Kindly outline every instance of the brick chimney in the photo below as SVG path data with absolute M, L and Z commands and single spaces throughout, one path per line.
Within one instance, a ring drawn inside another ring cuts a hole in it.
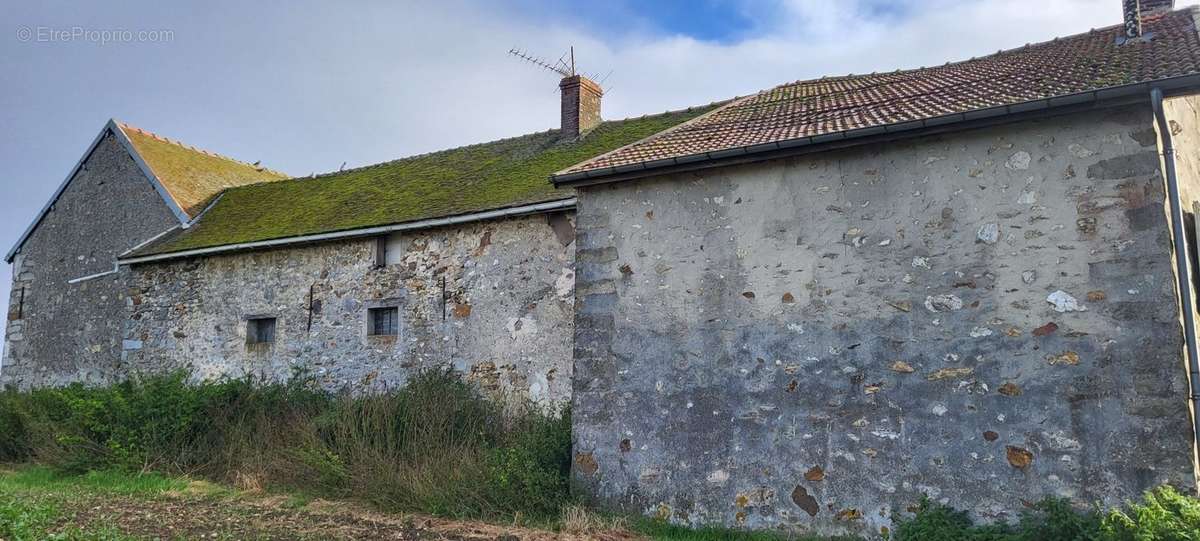
M 577 75 L 564 78 L 560 81 L 561 99 L 561 129 L 563 134 L 570 137 L 577 137 L 593 128 L 600 123 L 602 90 L 599 85 L 586 77 Z
M 1143 37 L 1143 31 L 1142 24 L 1144 19 L 1149 16 L 1173 9 L 1175 0 L 1122 0 L 1124 27 L 1124 38 L 1129 39 Z

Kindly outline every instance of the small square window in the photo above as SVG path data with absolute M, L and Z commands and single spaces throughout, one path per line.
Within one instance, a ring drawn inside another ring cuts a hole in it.
M 277 318 L 253 318 L 247 320 L 247 344 L 268 344 L 275 342 L 275 334 Z
M 375 308 L 369 309 L 369 318 L 368 327 L 369 335 L 374 336 L 394 336 L 398 335 L 398 307 L 385 307 L 383 308 Z

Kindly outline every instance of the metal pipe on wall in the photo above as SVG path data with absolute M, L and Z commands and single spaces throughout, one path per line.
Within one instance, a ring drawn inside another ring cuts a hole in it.
M 1170 126 L 1166 118 L 1163 105 L 1164 97 L 1162 90 L 1154 87 L 1151 91 L 1151 102 L 1160 133 L 1168 191 L 1167 195 L 1171 215 L 1176 271 L 1182 307 L 1184 331 L 1188 356 L 1190 399 L 1192 407 L 1193 433 L 1194 452 L 1200 452 L 1200 412 L 1197 408 L 1200 397 L 1200 353 L 1198 353 L 1195 323 L 1195 307 L 1192 288 L 1189 258 L 1184 229 L 1185 223 L 1175 163 L 1175 152 L 1172 141 Z

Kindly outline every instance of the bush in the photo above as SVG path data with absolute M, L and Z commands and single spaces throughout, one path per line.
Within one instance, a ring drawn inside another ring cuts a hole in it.
M 14 462 L 27 460 L 31 456 L 30 437 L 26 428 L 26 420 L 29 416 L 28 412 L 24 410 L 22 396 L 15 391 L 11 390 L 0 391 L 0 462 Z
M 1164 486 L 1145 494 L 1141 503 L 1130 503 L 1128 512 L 1113 510 L 1104 520 L 1102 528 L 1105 540 L 1120 541 L 1200 541 L 1200 500 L 1180 494 L 1170 486 Z
M 895 537 L 898 541 L 1105 541 L 1200 541 L 1200 499 L 1182 495 L 1171 487 L 1165 486 L 1146 493 L 1141 502 L 1130 503 L 1127 510 L 1116 509 L 1103 516 L 1098 510 L 1077 510 L 1065 499 L 1047 498 L 1022 513 L 1016 524 L 975 525 L 966 512 L 923 500 L 915 516 L 898 522 Z
M 190 384 L 183 373 L 144 378 L 105 388 L 71 387 L 0 394 L 0 459 L 11 461 L 32 459 L 66 472 L 113 469 L 199 475 L 249 488 L 285 488 L 319 496 L 360 498 L 387 510 L 417 511 L 452 517 L 553 519 L 569 502 L 570 412 L 547 412 L 534 405 L 488 400 L 450 370 L 430 370 L 415 375 L 405 387 L 388 394 L 360 396 L 326 394 L 302 374 L 285 384 L 267 384 L 246 380 Z

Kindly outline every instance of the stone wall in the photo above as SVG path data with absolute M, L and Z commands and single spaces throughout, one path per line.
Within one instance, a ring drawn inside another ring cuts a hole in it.
M 570 395 L 574 273 L 573 215 L 558 213 L 393 235 L 387 242 L 386 266 L 376 269 L 375 238 L 135 266 L 124 353 L 129 371 L 145 372 L 190 367 L 201 378 L 256 376 L 272 380 L 288 379 L 299 369 L 315 374 L 328 388 L 381 389 L 401 384 L 417 369 L 450 364 L 486 389 L 527 396 L 541 402 L 566 402 Z M 367 336 L 368 308 L 398 305 L 401 314 L 398 337 Z M 247 316 L 277 317 L 276 343 L 266 347 L 246 344 Z
M 1200 99 L 1196 96 L 1180 96 L 1164 100 L 1164 112 L 1167 119 L 1175 150 L 1175 161 L 1182 208 L 1184 212 L 1185 228 L 1185 235 L 1190 246 L 1191 280 L 1193 299 L 1200 299 L 1196 286 L 1200 281 L 1200 241 L 1197 237 L 1197 217 L 1200 213 Z M 1200 321 L 1200 311 L 1193 309 L 1193 322 Z M 1200 467 L 1196 467 L 1196 473 L 1200 476 Z M 1197 478 L 1197 486 L 1200 486 L 1200 477 Z
M 891 526 L 891 513 L 915 504 L 923 493 L 987 519 L 1010 519 L 1023 502 L 1059 494 L 1080 503 L 1116 504 L 1162 482 L 1192 487 L 1191 434 L 1163 186 L 1151 113 L 1142 107 L 1099 111 L 821 154 L 580 190 L 574 412 L 575 480 L 602 504 L 686 522 L 876 534 Z
M 179 223 L 128 153 L 110 133 L 105 135 L 15 258 L 3 363 L 0 367 L 0 385 L 15 385 L 20 387 L 61 385 L 72 382 L 105 383 L 117 372 L 125 314 L 125 281 L 119 273 L 71 285 L 67 281 L 113 270 L 116 256 Z

